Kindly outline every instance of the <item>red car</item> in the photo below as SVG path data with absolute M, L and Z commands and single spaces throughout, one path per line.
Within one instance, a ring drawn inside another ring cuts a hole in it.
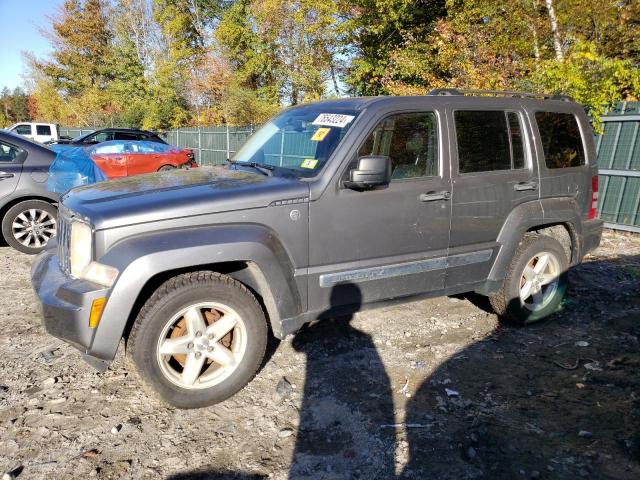
M 107 141 L 99 144 L 89 150 L 90 157 L 109 179 L 187 167 L 192 168 L 197 166 L 193 153 L 190 149 L 186 149 L 159 143 L 143 141 Z

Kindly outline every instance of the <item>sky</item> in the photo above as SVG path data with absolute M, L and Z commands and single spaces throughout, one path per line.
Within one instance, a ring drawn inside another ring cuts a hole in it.
M 28 51 L 39 57 L 45 56 L 50 50 L 48 40 L 43 37 L 39 31 L 43 27 L 47 27 L 49 23 L 47 17 L 55 13 L 62 0 L 0 0 L 0 29 L 2 36 L 0 43 L 0 89 L 6 86 L 12 89 L 18 86 L 25 86 L 21 76 L 24 70 L 22 51 Z

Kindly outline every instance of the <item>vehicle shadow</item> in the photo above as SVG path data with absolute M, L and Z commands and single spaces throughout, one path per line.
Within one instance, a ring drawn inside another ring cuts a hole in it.
M 396 419 L 389 372 L 393 371 L 394 378 L 407 373 L 411 356 L 382 361 L 371 336 L 352 325 L 353 313 L 360 309 L 361 292 L 356 285 L 342 285 L 354 300 L 351 314 L 306 325 L 295 337 L 291 346 L 307 356 L 300 422 L 289 472 L 289 479 L 373 478 L 378 479 L 542 478 L 557 479 L 593 478 L 620 479 L 640 478 L 640 256 L 591 261 L 570 271 L 571 286 L 562 308 L 549 319 L 524 328 L 503 323 L 481 338 L 419 376 L 409 389 L 406 402 L 395 406 L 399 413 Z M 173 475 L 169 479 L 257 479 L 265 476 L 210 470 L 200 470 Z M 408 443 L 408 456 L 396 467 L 396 432 L 403 429 Z M 418 336 L 420 323 L 414 325 Z

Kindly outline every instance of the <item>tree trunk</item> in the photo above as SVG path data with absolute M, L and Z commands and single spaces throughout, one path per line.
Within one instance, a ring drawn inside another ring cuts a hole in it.
M 553 3 L 553 0 L 545 0 L 551 26 L 553 37 L 553 41 L 556 58 L 558 61 L 562 61 L 564 57 L 562 48 L 562 44 L 558 28 L 558 22 Z
M 533 44 L 534 56 L 537 62 L 540 60 L 540 56 L 539 41 L 536 23 L 536 19 L 537 7 L 536 0 L 533 0 L 532 3 L 533 9 L 533 13 L 531 17 L 531 25 L 533 37 Z

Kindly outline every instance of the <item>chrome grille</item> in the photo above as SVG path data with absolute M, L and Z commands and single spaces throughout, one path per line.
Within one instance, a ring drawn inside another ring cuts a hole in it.
M 70 260 L 71 223 L 68 218 L 66 218 L 62 212 L 59 212 L 57 224 L 57 232 L 58 250 L 59 264 L 61 269 L 65 274 L 69 275 L 71 271 Z

